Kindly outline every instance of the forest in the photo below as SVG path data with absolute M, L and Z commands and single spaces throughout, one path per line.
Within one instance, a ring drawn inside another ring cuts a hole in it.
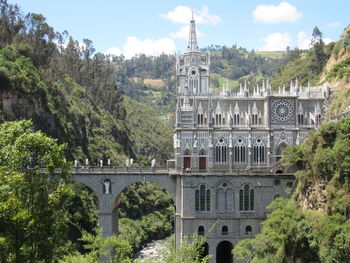
M 175 102 L 174 55 L 162 55 L 155 57 L 141 55 L 130 58 L 108 56 L 96 51 L 91 40 L 85 38 L 83 47 L 67 31 L 57 32 L 46 21 L 44 15 L 32 13 L 24 14 L 19 7 L 0 0 L 0 257 L 0 262 L 96 262 L 101 255 L 119 262 L 131 262 L 134 253 L 150 241 L 171 236 L 174 226 L 174 207 L 170 196 L 159 186 L 146 183 L 133 184 L 123 191 L 119 208 L 119 236 L 103 239 L 97 227 L 97 200 L 89 189 L 71 181 L 70 169 L 75 159 L 82 164 L 87 158 L 92 166 L 109 158 L 114 166 L 124 165 L 126 159 L 133 158 L 136 166 L 148 166 L 154 157 L 160 167 L 173 156 L 172 141 Z M 290 200 L 276 200 L 271 206 L 272 213 L 263 225 L 263 231 L 255 238 L 245 240 L 236 247 L 234 253 L 243 258 L 250 257 L 252 250 L 256 256 L 253 262 L 348 262 L 350 256 L 349 201 L 348 148 L 340 146 L 348 144 L 349 118 L 325 125 L 313 133 L 303 145 L 286 149 L 285 164 L 299 167 L 297 175 L 298 187 Z M 304 86 L 309 82 L 316 84 L 326 80 L 346 87 L 350 76 L 349 71 L 350 29 L 346 29 L 338 42 L 324 45 L 321 30 L 314 28 L 314 46 L 311 50 L 288 49 L 277 56 L 268 56 L 239 47 L 211 46 L 202 50 L 211 51 L 213 76 L 210 84 L 218 90 L 228 81 L 232 89 L 238 88 L 239 82 L 258 83 L 268 76 L 273 86 L 288 85 L 291 79 L 298 78 Z M 176 252 L 172 250 L 167 262 L 205 262 L 199 249 L 204 240 L 194 237 Z M 349 89 L 339 89 L 329 107 L 329 116 L 341 113 L 350 103 Z M 324 204 L 318 204 L 309 189 L 320 182 L 325 185 Z M 321 208 L 301 207 L 301 200 Z M 61 167 L 58 175 L 54 167 Z M 45 173 L 41 172 L 40 167 L 45 167 Z M 286 247 L 294 249 L 287 253 Z

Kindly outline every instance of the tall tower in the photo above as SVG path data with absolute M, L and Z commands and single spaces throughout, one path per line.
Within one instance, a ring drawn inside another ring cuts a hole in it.
M 176 74 L 177 96 L 176 125 L 177 130 L 175 137 L 178 142 L 174 144 L 176 152 L 177 168 L 180 169 L 186 169 L 198 166 L 197 161 L 193 157 L 198 154 L 197 140 L 196 138 L 197 134 L 190 131 L 197 127 L 197 114 L 198 108 L 202 107 L 200 101 L 201 98 L 208 98 L 209 94 L 209 85 L 210 61 L 209 54 L 204 54 L 200 52 L 197 44 L 197 40 L 195 22 L 192 16 L 190 23 L 190 28 L 187 48 L 184 54 L 176 59 Z M 204 122 L 204 115 L 201 116 Z M 183 140 L 187 137 L 186 141 Z
M 209 92 L 209 70 L 210 62 L 209 55 L 202 55 L 198 48 L 197 44 L 197 40 L 195 22 L 193 18 L 190 22 L 190 30 L 189 34 L 188 45 L 186 51 L 182 57 L 177 57 L 176 66 L 177 85 L 178 91 L 178 95 L 182 96 L 186 94 L 186 95 L 190 96 L 205 95 Z

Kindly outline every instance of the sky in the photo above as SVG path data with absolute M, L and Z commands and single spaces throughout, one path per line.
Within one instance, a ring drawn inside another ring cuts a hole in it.
M 10 3 L 19 5 L 25 14 L 29 12 L 40 13 L 45 16 L 49 25 L 59 32 L 67 30 L 74 39 L 82 43 L 85 38 L 93 41 L 94 48 L 99 52 L 117 55 L 123 54 L 127 58 L 142 53 L 149 55 L 170 54 L 179 54 L 184 52 L 187 45 L 189 24 L 193 10 L 197 30 L 198 46 L 202 48 L 211 45 L 231 46 L 236 45 L 251 50 L 286 50 L 286 47 L 308 49 L 310 44 L 313 29 L 316 25 L 323 34 L 323 38 L 326 43 L 337 40 L 345 27 L 350 24 L 350 0 L 289 0 L 285 1 L 263 0 L 190 0 L 185 1 L 173 0 L 64 0 L 57 1 L 43 0 L 7 0 Z

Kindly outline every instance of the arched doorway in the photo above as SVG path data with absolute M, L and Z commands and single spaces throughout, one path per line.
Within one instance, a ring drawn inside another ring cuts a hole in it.
M 199 170 L 204 171 L 202 170 L 206 170 L 206 153 L 204 149 L 202 149 L 199 153 L 200 157 L 199 158 Z
M 190 158 L 191 152 L 188 150 L 187 149 L 184 153 L 184 161 L 183 168 L 184 170 L 191 169 L 191 156 Z
M 233 256 L 231 252 L 233 248 L 233 246 L 231 242 L 227 241 L 223 241 L 219 243 L 216 249 L 216 262 L 219 263 L 233 263 Z

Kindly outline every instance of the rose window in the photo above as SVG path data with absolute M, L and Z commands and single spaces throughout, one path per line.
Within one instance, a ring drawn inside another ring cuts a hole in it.
M 291 118 L 292 114 L 292 104 L 284 100 L 282 100 L 277 102 L 273 105 L 273 106 L 272 110 L 274 118 L 279 121 L 284 122 L 282 121 L 287 121 Z

